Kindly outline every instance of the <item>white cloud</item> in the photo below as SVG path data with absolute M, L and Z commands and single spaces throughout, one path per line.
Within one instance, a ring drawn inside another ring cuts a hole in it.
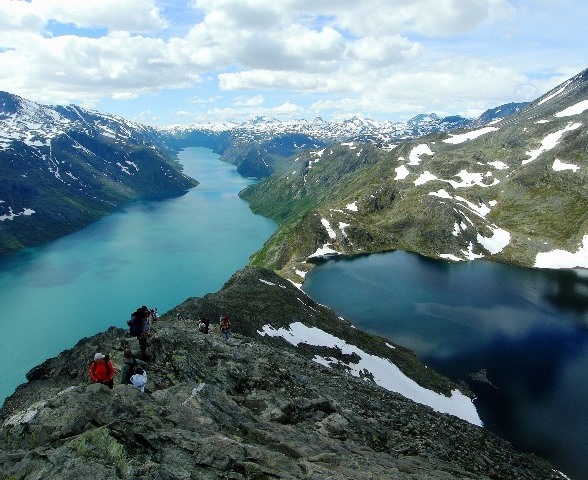
M 161 16 L 158 8 L 153 0 L 126 0 L 122 3 L 118 0 L 85 0 L 81 2 L 77 0 L 32 0 L 28 1 L 5 1 L 0 4 L 0 26 L 4 32 L 7 27 L 18 28 L 41 33 L 43 27 L 52 21 L 63 24 L 72 24 L 79 28 L 92 28 L 99 27 L 114 31 L 150 32 L 164 28 L 169 24 Z
M 263 104 L 265 100 L 263 96 L 264 95 L 255 95 L 257 96 L 249 97 L 243 97 L 239 98 L 235 101 L 235 105 L 238 106 L 256 106 L 263 105 Z
M 569 0 L 564 7 L 543 3 L 533 9 L 513 0 L 388 0 L 340 0 L 336 1 L 292 0 L 192 0 L 185 3 L 168 0 L 33 0 L 29 1 L 0 1 L 0 88 L 45 103 L 96 103 L 105 98 L 140 101 L 145 94 L 165 92 L 169 89 L 191 89 L 183 101 L 197 106 L 190 98 L 214 99 L 219 111 L 226 111 L 231 102 L 245 108 L 238 97 L 249 90 L 253 108 L 262 96 L 267 104 L 272 92 L 280 92 L 281 99 L 269 107 L 306 115 L 323 114 L 322 109 L 339 118 L 359 112 L 369 116 L 398 119 L 426 112 L 475 115 L 492 106 L 511 101 L 533 100 L 584 66 L 585 61 L 578 49 L 566 48 L 558 53 L 550 36 L 558 33 L 541 27 L 543 10 L 553 18 L 553 25 L 565 25 L 567 43 L 583 37 L 582 13 L 588 8 L 578 0 Z M 236 94 L 217 98 L 218 89 Z M 181 105 L 166 109 L 177 112 Z

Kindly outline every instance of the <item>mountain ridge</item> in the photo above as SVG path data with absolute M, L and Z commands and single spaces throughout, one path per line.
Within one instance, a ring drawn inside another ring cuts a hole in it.
M 5 92 L 0 92 L 0 174 L 3 180 L 0 196 L 0 255 L 6 255 L 28 247 L 42 244 L 78 230 L 130 200 L 150 194 L 180 195 L 198 183 L 182 173 L 182 167 L 174 157 L 175 151 L 167 145 L 157 130 L 116 117 L 74 106 L 44 106 Z
M 278 478 L 355 479 L 384 478 L 415 479 L 565 479 L 547 462 L 532 455 L 516 452 L 509 443 L 470 422 L 438 410 L 438 399 L 429 407 L 430 398 L 448 399 L 459 387 L 423 366 L 412 353 L 382 338 L 363 333 L 271 271 L 260 267 L 248 267 L 234 274 L 219 292 L 187 300 L 162 316 L 152 327 L 147 393 L 116 381 L 113 389 L 88 381 L 88 363 L 97 350 L 109 354 L 116 368 L 121 368 L 123 348 L 138 350 L 138 342 L 118 327 L 79 341 L 77 345 L 31 370 L 27 375 L 28 383 L 21 385 L 0 410 L 0 473 L 9 478 L 138 478 L 261 479 Z M 227 343 L 219 335 L 199 333 L 197 320 L 205 316 L 212 319 L 226 313 L 232 317 L 233 334 Z M 415 378 L 427 394 L 414 402 L 398 392 Z M 458 397 L 455 414 L 468 408 Z M 394 378 L 393 386 L 381 387 L 382 379 Z M 398 367 L 403 373 L 391 374 Z
M 583 254 L 588 230 L 586 178 L 588 71 L 584 71 L 509 116 L 484 126 L 448 133 L 437 133 L 400 143 L 390 152 L 366 143 L 346 142 L 307 152 L 291 160 L 288 167 L 242 192 L 241 196 L 250 203 L 253 211 L 274 219 L 281 227 L 251 261 L 271 267 L 300 284 L 313 261 L 327 255 L 353 255 L 401 249 L 448 261 L 460 261 L 483 258 L 524 266 L 562 268 L 587 267 Z

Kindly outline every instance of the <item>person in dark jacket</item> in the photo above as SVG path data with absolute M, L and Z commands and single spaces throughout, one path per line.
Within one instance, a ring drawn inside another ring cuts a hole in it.
M 111 390 L 113 387 L 113 379 L 115 370 L 109 358 L 101 353 L 95 353 L 94 359 L 89 368 L 89 374 L 92 381 L 96 383 L 101 383 L 108 386 Z
M 131 350 L 132 349 L 124 349 L 123 358 L 123 362 L 121 370 L 120 381 L 121 384 L 131 384 L 131 378 L 134 373 L 135 366 L 139 366 L 144 369 L 147 367 L 147 363 L 137 359 L 135 359 Z

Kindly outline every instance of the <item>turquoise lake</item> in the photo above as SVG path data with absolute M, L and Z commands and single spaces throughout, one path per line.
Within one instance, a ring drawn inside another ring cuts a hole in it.
M 126 328 L 126 321 L 134 309 L 143 304 L 156 307 L 161 314 L 190 297 L 218 291 L 234 272 L 247 265 L 249 256 L 259 249 L 277 228 L 274 222 L 251 212 L 247 203 L 238 198 L 238 192 L 254 181 L 238 175 L 234 166 L 219 161 L 219 156 L 204 148 L 188 148 L 178 155 L 185 173 L 197 179 L 201 184 L 182 195 L 171 199 L 137 201 L 75 233 L 42 247 L 29 249 L 0 262 L 0 304 L 1 308 L 0 365 L 0 403 L 26 380 L 25 375 L 32 367 L 74 345 L 82 338 L 105 330 L 111 325 Z

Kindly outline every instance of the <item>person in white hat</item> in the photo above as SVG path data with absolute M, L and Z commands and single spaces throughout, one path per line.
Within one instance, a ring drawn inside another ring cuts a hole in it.
M 89 370 L 89 374 L 92 381 L 96 383 L 101 383 L 106 385 L 112 389 L 113 387 L 113 381 L 115 370 L 109 358 L 101 353 L 96 353 L 94 356 L 94 360 L 91 364 Z

